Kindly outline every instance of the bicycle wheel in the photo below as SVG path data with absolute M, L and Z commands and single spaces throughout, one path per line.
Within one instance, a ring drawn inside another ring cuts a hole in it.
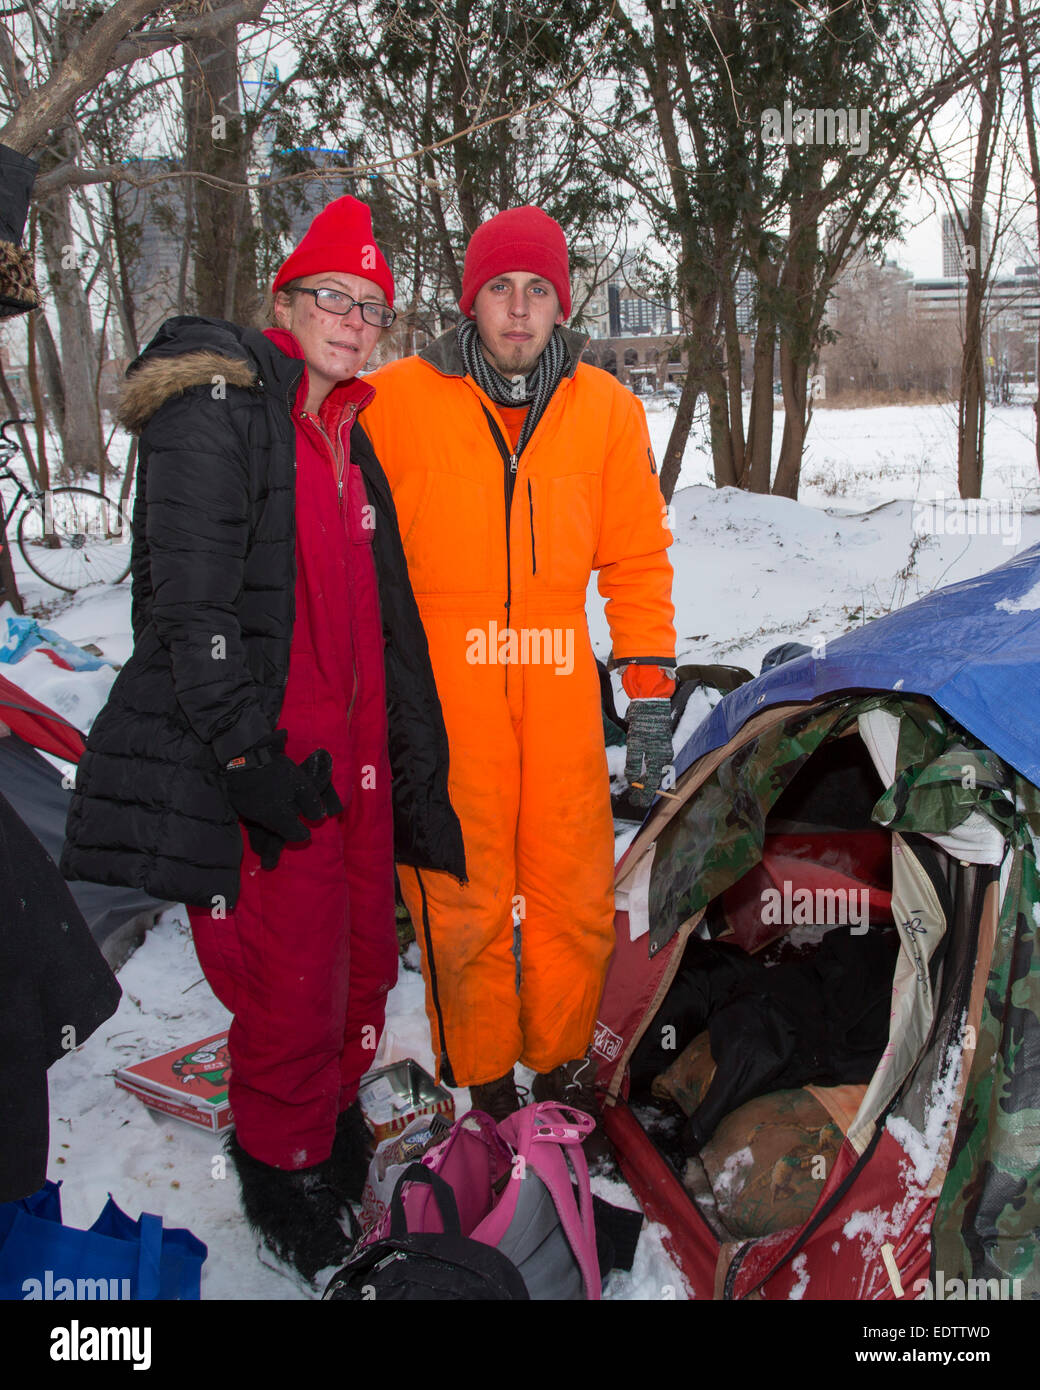
M 129 519 L 116 500 L 105 498 L 101 493 L 78 487 L 62 487 L 49 491 L 41 501 L 31 502 L 19 518 L 17 538 L 21 554 L 32 571 L 50 585 L 71 593 L 93 584 L 115 584 L 125 578 L 130 569 L 132 532 Z

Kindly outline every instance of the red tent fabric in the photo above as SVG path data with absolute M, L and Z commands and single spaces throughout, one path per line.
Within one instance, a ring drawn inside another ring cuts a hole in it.
M 61 758 L 78 762 L 85 748 L 83 736 L 73 725 L 0 674 L 0 718 L 14 733 L 32 746 Z

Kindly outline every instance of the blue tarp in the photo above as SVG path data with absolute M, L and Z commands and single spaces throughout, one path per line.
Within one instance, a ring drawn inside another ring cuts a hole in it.
M 1040 544 L 986 574 L 948 586 L 911 605 L 826 643 L 824 656 L 803 656 L 774 668 L 724 697 L 675 758 L 677 776 L 707 751 L 727 743 L 751 715 L 778 703 L 809 701 L 823 695 L 845 691 L 897 690 L 929 697 L 981 741 L 1031 781 L 1040 785 Z

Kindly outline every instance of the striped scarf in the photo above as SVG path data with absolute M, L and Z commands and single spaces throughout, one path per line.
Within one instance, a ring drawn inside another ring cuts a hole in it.
M 522 452 L 549 402 L 562 377 L 568 354 L 561 333 L 555 328 L 534 369 L 526 376 L 504 377 L 489 363 L 480 347 L 476 323 L 464 317 L 457 326 L 456 333 L 465 368 L 481 388 L 495 403 L 506 406 L 529 406 L 516 449 L 516 457 Z

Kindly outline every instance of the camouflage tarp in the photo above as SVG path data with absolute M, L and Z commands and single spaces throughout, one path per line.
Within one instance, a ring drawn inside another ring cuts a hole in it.
M 1040 791 L 950 722 L 940 728 L 923 701 L 905 708 L 900 733 L 896 781 L 878 804 L 874 817 L 898 830 L 938 833 L 959 826 L 973 810 L 985 815 L 1002 832 L 1012 854 L 989 971 L 979 1031 L 951 1159 L 933 1225 L 934 1270 L 942 1270 L 948 1289 L 952 1279 L 1021 1279 L 1020 1296 L 1040 1297 L 1039 1241 L 1040 1237 L 1040 964 L 1035 947 L 1040 920 L 1040 892 L 1034 835 L 1040 834 Z
M 933 1226 L 934 1269 L 943 1271 L 946 1279 L 1022 1279 L 1021 1297 L 1040 1297 L 1040 1033 L 1040 964 L 1036 949 L 1040 889 L 1034 845 L 1014 848 L 1014 860 L 1000 915 L 976 1047 L 949 1166 Z
M 827 736 L 845 723 L 854 700 L 847 697 L 822 711 L 816 709 L 767 729 L 728 757 L 658 836 L 649 892 L 650 952 L 658 951 L 687 919 L 735 883 L 762 858 L 766 815 L 783 791 Z
M 1024 848 L 1029 842 L 1029 828 L 1040 835 L 1040 791 L 926 700 L 908 698 L 895 702 L 887 697 L 875 697 L 860 708 L 883 707 L 900 716 L 900 729 L 896 763 L 896 780 L 877 803 L 873 815 L 876 822 L 894 830 L 939 834 L 959 827 L 974 810 L 989 818 L 1004 837 Z

